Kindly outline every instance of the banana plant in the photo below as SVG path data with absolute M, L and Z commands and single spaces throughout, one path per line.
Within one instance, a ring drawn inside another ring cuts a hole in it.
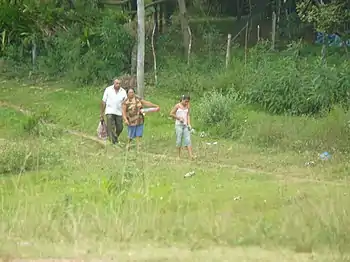
M 90 28 L 86 27 L 83 30 L 83 35 L 81 37 L 81 43 L 82 47 L 87 46 L 89 49 L 90 47 L 90 41 L 92 37 L 94 37 L 95 34 L 94 33 Z

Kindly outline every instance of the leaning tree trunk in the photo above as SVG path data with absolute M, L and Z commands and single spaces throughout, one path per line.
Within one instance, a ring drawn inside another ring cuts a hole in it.
M 137 40 L 138 38 L 137 45 L 137 92 L 140 97 L 144 97 L 144 68 L 145 46 L 145 9 L 144 0 L 137 0 L 137 19 L 138 23 L 137 32 Z

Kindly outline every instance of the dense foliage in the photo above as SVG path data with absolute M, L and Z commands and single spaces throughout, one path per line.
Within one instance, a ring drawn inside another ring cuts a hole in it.
M 129 69 L 131 49 L 134 41 L 126 28 L 128 17 L 121 12 L 114 12 L 110 10 L 101 10 L 93 6 L 82 6 L 77 3 L 74 9 L 57 6 L 51 1 L 29 1 L 25 3 L 1 1 L 0 6 L 0 18 L 2 41 L 0 54 L 6 66 L 4 69 L 11 69 L 12 73 L 14 68 L 44 77 L 66 77 L 81 84 L 109 80 L 113 77 Z

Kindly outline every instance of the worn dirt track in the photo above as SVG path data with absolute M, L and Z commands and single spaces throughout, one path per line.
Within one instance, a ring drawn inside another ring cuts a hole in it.
M 257 247 L 240 247 L 234 248 L 218 247 L 202 250 L 196 250 L 192 251 L 188 249 L 170 248 L 141 247 L 137 250 L 125 250 L 118 252 L 114 250 L 110 252 L 106 252 L 99 258 L 88 256 L 80 255 L 81 258 L 62 258 L 20 259 L 12 259 L 8 258 L 2 261 L 11 262 L 83 262 L 87 261 L 94 262 L 125 261 L 134 261 L 147 262 L 164 261 L 173 262 L 177 261 L 192 262 L 200 261 L 217 262 L 229 261 L 246 262 L 296 262 L 325 261 L 332 262 L 336 258 L 326 257 L 321 258 L 319 255 L 308 253 L 296 253 L 284 250 L 268 250 Z

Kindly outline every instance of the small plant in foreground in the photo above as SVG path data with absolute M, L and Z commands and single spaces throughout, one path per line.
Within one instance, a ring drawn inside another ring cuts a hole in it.
M 15 142 L 6 141 L 1 143 L 0 158 L 0 174 L 14 174 L 27 171 L 36 170 L 40 168 L 45 165 L 58 165 L 62 162 L 61 158 L 60 153 L 54 150 L 48 146 L 48 147 L 37 145 L 41 142 L 34 141 L 30 144 L 24 144 L 21 142 L 13 143 Z

